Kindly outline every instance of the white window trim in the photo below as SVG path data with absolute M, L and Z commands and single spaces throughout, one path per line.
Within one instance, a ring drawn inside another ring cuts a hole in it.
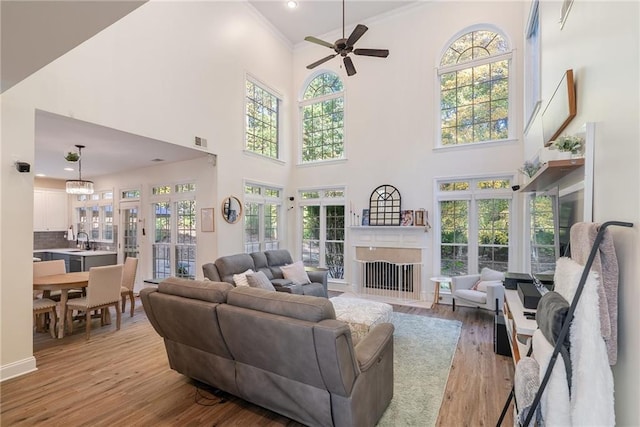
M 524 99 L 523 106 L 525 127 L 523 132 L 526 136 L 539 111 L 542 103 L 541 96 L 541 33 L 539 0 L 532 0 L 524 36 Z M 537 42 L 534 46 L 528 42 L 534 30 L 537 24 Z M 538 65 L 534 68 L 529 65 L 530 60 L 534 55 L 537 59 L 537 63 L 532 65 Z M 532 53 L 531 49 L 537 49 L 537 52 Z M 531 93 L 527 90 L 531 87 Z
M 279 210 L 279 217 L 277 233 L 279 237 L 277 241 L 279 246 L 285 243 L 283 233 L 284 229 L 283 225 L 284 219 L 283 202 L 284 192 L 284 188 L 278 185 L 260 182 L 245 180 L 243 183 L 243 190 L 247 186 L 251 186 L 260 187 L 262 191 L 269 189 L 277 190 L 281 193 L 279 198 L 267 196 L 263 194 L 258 195 L 245 193 L 243 192 L 242 202 L 244 211 L 246 203 L 258 203 L 260 206 L 258 217 L 259 221 L 259 235 L 258 242 L 260 250 L 264 250 L 265 239 L 264 204 L 273 204 L 278 206 Z M 243 211 L 242 219 L 243 229 L 243 247 L 247 245 L 246 236 L 246 231 L 245 216 Z
M 347 101 L 345 80 L 334 71 L 326 69 L 321 69 L 309 75 L 303 84 L 298 96 L 298 135 L 297 166 L 308 166 L 329 165 L 334 163 L 338 163 L 346 161 L 348 157 L 347 152 L 347 142 L 348 138 L 347 131 Z M 303 107 L 328 100 L 339 98 L 340 96 L 343 100 L 343 157 L 336 159 L 323 159 L 304 162 L 302 158 L 304 126 L 302 124 L 303 115 L 302 113 Z M 303 100 L 304 93 L 311 82 L 320 75 L 326 73 L 330 73 L 339 77 L 343 84 L 343 91 L 327 95 L 323 95 L 309 100 Z
M 245 79 L 243 83 L 243 116 L 242 116 L 244 125 L 243 132 L 243 151 L 246 153 L 250 153 L 259 158 L 280 162 L 284 164 L 282 152 L 283 152 L 282 140 L 283 142 L 282 133 L 283 124 L 282 117 L 282 109 L 285 108 L 283 95 L 272 87 L 248 72 L 245 72 Z M 247 130 L 246 126 L 247 114 L 247 104 L 246 81 L 250 81 L 277 98 L 278 102 L 278 130 L 277 147 L 278 157 L 273 157 L 269 156 L 249 150 L 247 147 Z
M 516 111 L 514 104 L 516 99 L 515 94 L 516 87 L 515 64 L 517 62 L 516 51 L 513 47 L 513 43 L 502 30 L 495 26 L 487 24 L 479 24 L 467 27 L 457 33 L 447 41 L 436 60 L 436 65 L 434 75 L 434 93 L 438 94 L 434 98 L 434 110 L 436 113 L 436 126 L 434 126 L 434 149 L 440 149 L 454 147 L 487 146 L 481 144 L 490 144 L 517 141 L 516 131 L 517 125 Z M 509 121 L 507 138 L 498 140 L 482 141 L 465 144 L 443 145 L 441 138 L 442 133 L 441 128 L 441 104 L 442 100 L 440 86 L 440 76 L 444 73 L 468 68 L 479 65 L 496 62 L 508 59 L 509 63 L 509 75 L 508 84 L 509 90 L 508 105 L 508 121 Z M 489 30 L 500 34 L 508 44 L 511 50 L 507 53 L 493 56 L 476 61 L 470 61 L 460 64 L 446 66 L 442 67 L 440 64 L 442 57 L 453 42 L 463 35 L 477 30 Z

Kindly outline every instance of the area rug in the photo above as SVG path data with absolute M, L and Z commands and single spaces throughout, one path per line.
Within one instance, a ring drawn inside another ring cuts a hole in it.
M 394 338 L 394 396 L 389 406 L 377 425 L 383 427 L 418 426 L 431 426 L 435 425 L 443 397 L 451 365 L 461 330 L 462 322 L 394 312 L 391 320 L 395 327 Z

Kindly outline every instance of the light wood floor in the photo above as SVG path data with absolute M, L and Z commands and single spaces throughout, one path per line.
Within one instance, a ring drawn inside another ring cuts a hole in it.
M 196 383 L 169 369 L 163 343 L 148 322 L 139 299 L 137 299 L 134 318 L 124 315 L 121 331 L 115 331 L 115 317 L 112 325 L 101 327 L 95 318 L 90 341 L 86 343 L 83 324 L 76 324 L 74 334 L 57 341 L 44 333 L 34 333 L 34 349 L 38 371 L 0 383 L 1 414 L 0 426 L 29 426 L 41 424 L 52 426 L 202 426 L 299 426 L 296 422 L 224 393 L 219 398 L 205 385 Z M 510 391 L 513 369 L 511 358 L 493 354 L 493 320 L 491 312 L 461 307 L 452 312 L 450 306 L 440 305 L 433 310 L 396 306 L 395 311 L 463 321 L 463 326 L 437 421 L 437 426 L 496 426 L 505 399 Z M 513 425 L 510 412 L 503 425 Z

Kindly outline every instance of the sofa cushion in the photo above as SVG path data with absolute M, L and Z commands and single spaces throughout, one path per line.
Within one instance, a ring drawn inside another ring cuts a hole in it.
M 263 271 L 259 271 L 254 273 L 246 275 L 249 286 L 255 288 L 260 288 L 272 291 L 276 291 L 273 285 Z
M 298 261 L 292 264 L 280 267 L 282 272 L 285 279 L 291 280 L 294 284 L 298 284 L 302 285 L 307 284 L 311 282 L 304 268 L 304 265 L 302 261 Z
M 218 258 L 215 262 L 220 277 L 223 281 L 234 284 L 233 275 L 236 274 L 242 273 L 249 269 L 254 269 L 253 258 L 248 254 L 236 254 Z
M 255 252 L 250 254 L 254 262 L 254 271 L 262 271 L 266 276 L 270 280 L 274 278 L 271 270 L 269 267 L 268 262 L 266 256 L 264 252 Z
M 288 250 L 284 249 L 280 249 L 276 250 L 268 250 L 264 252 L 266 258 L 270 269 L 273 275 L 273 278 L 280 279 L 284 278 L 284 277 L 280 268 L 281 266 L 293 263 L 291 256 Z
M 252 274 L 255 272 L 251 269 L 249 269 L 239 274 L 235 274 L 232 276 L 234 283 L 237 287 L 249 287 L 248 278 L 247 280 L 247 275 Z
M 222 282 L 215 282 L 207 280 L 202 281 L 196 280 L 192 280 L 174 277 L 168 277 L 158 284 L 158 292 L 168 294 L 194 299 L 217 303 L 222 303 L 226 302 L 228 291 L 234 287 L 229 284 Z
M 227 304 L 246 308 L 268 313 L 275 314 L 312 322 L 317 322 L 326 319 L 335 319 L 335 312 L 333 306 L 329 300 L 325 298 L 292 294 L 284 292 L 271 292 L 263 289 L 253 288 L 235 288 L 230 290 L 227 296 Z
M 220 277 L 217 269 L 214 263 L 207 263 L 202 266 L 203 272 L 204 277 L 212 281 L 216 281 L 218 282 L 222 281 Z

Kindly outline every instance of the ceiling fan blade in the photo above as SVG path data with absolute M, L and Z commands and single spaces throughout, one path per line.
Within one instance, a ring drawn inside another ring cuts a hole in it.
M 349 56 L 345 56 L 343 61 L 345 66 L 346 71 L 348 76 L 351 76 L 356 74 L 356 70 L 350 57 Z
M 303 39 L 309 42 L 321 45 L 332 49 L 334 48 L 334 44 L 327 42 L 312 36 L 308 36 Z
M 386 58 L 389 54 L 389 50 L 387 49 L 354 49 L 353 52 L 355 55 L 359 55 L 377 57 Z
M 308 69 L 312 69 L 333 58 L 338 55 L 337 54 L 336 52 L 336 54 L 330 55 L 315 62 L 311 64 L 306 67 Z
M 368 29 L 369 28 L 364 25 L 360 24 L 358 24 L 352 32 L 351 34 L 348 38 L 346 44 L 348 46 L 353 46 L 364 34 Z

